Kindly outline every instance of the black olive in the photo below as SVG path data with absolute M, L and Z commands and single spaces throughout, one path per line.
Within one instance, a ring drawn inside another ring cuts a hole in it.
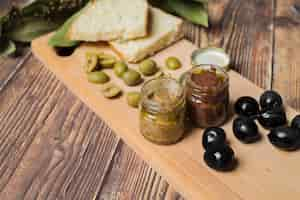
M 264 127 L 267 128 L 274 128 L 276 127 L 285 125 L 287 121 L 286 115 L 284 109 L 285 108 L 279 107 L 277 108 L 272 109 L 274 110 L 262 110 L 258 118 L 259 123 Z
M 63 57 L 71 56 L 75 50 L 77 48 L 75 47 L 56 47 L 54 48 L 57 55 Z
M 259 101 L 262 109 L 265 110 L 271 110 L 275 108 L 282 107 L 283 102 L 281 96 L 276 92 L 271 90 L 267 90 L 269 91 L 264 92 L 261 96 Z
M 300 131 L 297 129 L 296 129 L 289 127 L 280 127 L 270 130 L 272 131 L 268 134 L 268 138 L 271 143 L 275 146 L 281 149 L 289 151 L 297 150 L 300 146 Z
M 209 167 L 218 171 L 228 171 L 234 169 L 236 162 L 234 161 L 236 161 L 234 157 L 234 152 L 231 147 L 227 146 L 229 145 L 223 145 L 225 146 L 220 146 L 216 148 L 214 148 L 207 150 L 204 154 L 204 160 Z
M 255 142 L 260 139 L 260 135 L 258 132 L 258 128 L 254 120 L 246 117 L 239 117 L 235 119 L 233 123 L 233 132 L 235 136 L 236 137 L 241 141 L 245 143 L 251 143 Z
M 249 117 L 256 115 L 259 113 L 259 105 L 257 101 L 252 97 L 246 96 L 242 97 L 240 97 L 236 102 L 234 106 L 235 110 L 235 112 L 239 115 L 241 115 Z
M 222 146 L 226 144 L 226 136 L 225 131 L 221 128 L 215 127 L 211 127 L 206 129 L 205 130 L 202 137 L 202 144 L 205 150 L 207 150 L 218 146 Z
M 300 115 L 298 115 L 294 117 L 291 123 L 291 127 L 294 128 L 299 129 L 300 131 Z

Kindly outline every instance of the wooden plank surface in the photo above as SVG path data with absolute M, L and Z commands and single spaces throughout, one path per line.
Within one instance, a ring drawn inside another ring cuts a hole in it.
M 281 92 L 292 106 L 298 109 L 300 104 L 299 95 L 299 70 L 297 70 L 299 46 L 297 18 L 297 12 L 288 8 L 298 2 L 284 0 L 264 1 L 252 0 L 248 1 L 230 0 L 211 0 L 210 9 L 219 12 L 210 12 L 213 23 L 213 28 L 209 31 L 187 23 L 185 36 L 199 46 L 206 46 L 208 43 L 226 47 L 233 57 L 233 63 L 242 63 L 234 68 L 262 87 L 268 88 L 272 86 Z M 178 194 L 164 181 L 160 181 L 161 177 L 148 166 L 129 148 L 111 134 L 109 129 L 99 127 L 98 131 L 105 135 L 110 134 L 118 143 L 116 150 L 111 150 L 115 156 L 112 160 L 102 161 L 103 165 L 109 166 L 108 174 L 104 178 L 102 187 L 91 192 L 99 199 L 104 199 L 109 195 L 113 195 L 121 188 L 130 188 L 134 191 L 150 191 L 140 198 L 145 199 L 151 194 L 157 194 L 153 191 L 162 191 L 164 199 L 178 199 Z M 34 58 L 28 57 L 24 63 L 20 62 L 14 58 L 8 60 L 0 59 L 0 72 L 2 88 L 0 95 L 0 102 L 1 130 L 4 125 L 3 120 L 10 119 L 9 123 L 16 123 L 6 114 L 11 114 L 13 109 L 17 113 L 20 108 L 15 106 L 26 101 L 22 98 L 29 90 L 28 85 L 32 84 L 34 79 L 40 77 L 47 77 L 46 73 L 40 73 L 41 67 L 34 67 L 36 62 Z M 17 195 L 22 195 L 36 178 L 34 187 L 39 189 L 37 184 L 49 178 L 43 170 L 40 176 L 45 178 L 37 178 L 39 173 L 29 167 L 25 170 L 14 170 L 14 165 L 23 166 L 37 165 L 40 161 L 38 156 L 34 152 L 41 147 L 30 147 L 35 145 L 34 141 L 30 146 L 26 145 L 25 156 L 19 158 L 19 164 L 6 154 L 0 153 L 1 158 L 8 160 L 1 168 L 1 191 L 14 191 L 5 199 L 16 199 Z M 17 145 L 21 144 L 9 138 L 10 142 L 4 140 L 7 135 L 14 136 L 11 130 L 2 137 L 2 131 L 0 141 L 1 149 L 11 146 L 10 152 L 20 151 Z M 52 106 L 53 100 L 44 102 L 49 106 L 29 110 L 31 115 L 37 115 L 41 112 L 50 112 L 45 109 Z M 135 178 L 135 184 L 129 187 L 123 187 L 132 183 L 132 176 L 120 176 L 124 171 L 129 174 L 148 174 Z M 64 96 L 68 96 L 72 103 L 77 100 L 68 90 L 63 89 Z M 44 134 L 36 133 L 37 140 L 52 141 Z M 243 18 L 244 11 L 249 16 L 254 16 L 256 20 Z M 256 51 L 263 52 L 263 59 L 258 56 L 252 56 Z M 63 106 L 58 106 L 56 113 L 65 112 Z M 28 121 L 21 120 L 18 126 L 23 127 Z M 94 126 L 102 121 L 94 120 L 90 126 Z M 45 91 L 52 85 L 48 81 L 45 85 Z M 112 176 L 112 172 L 116 172 L 116 167 L 120 175 Z M 42 125 L 46 127 L 51 125 L 51 120 Z M 83 104 L 79 111 L 88 109 Z M 63 134 L 70 134 L 71 130 L 65 130 Z M 69 178 L 65 184 L 72 186 Z M 270 45 L 274 50 L 274 54 L 269 51 Z M 125 196 L 132 192 L 124 190 Z M 85 186 L 74 186 L 79 190 Z M 260 22 L 261 18 L 266 19 L 267 22 Z M 10 172 L 4 172 L 4 165 Z M 254 25 L 256 32 L 250 30 Z M 58 87 L 65 88 L 58 82 Z M 48 143 L 42 147 L 47 149 Z M 59 194 L 58 190 L 51 192 Z M 120 193 L 119 199 L 124 199 Z M 273 30 L 272 23 L 276 24 Z M 274 73 L 271 65 L 274 64 Z M 165 196 L 165 187 L 168 188 Z M 6 173 L 12 176 L 2 175 Z M 28 200 L 33 196 L 27 196 Z M 41 95 L 38 91 L 36 96 Z M 272 21 L 274 14 L 276 18 Z M 86 153 L 83 157 L 90 155 Z M 51 173 L 49 177 L 55 176 Z M 274 36 L 270 36 L 274 31 Z M 15 156 L 13 152 L 9 154 Z M 157 190 L 152 188 L 162 188 Z M 31 189 L 29 191 L 39 191 Z M 269 27 L 263 24 L 267 23 Z M 245 41 L 248 36 L 248 42 Z M 112 141 L 112 139 L 105 140 Z
M 237 71 L 261 87 L 266 88 L 271 88 L 272 72 L 272 62 L 273 40 L 273 11 L 275 2 L 272 0 L 257 0 L 246 1 L 234 0 L 230 1 L 226 0 L 212 0 L 210 6 L 210 10 L 211 28 L 209 32 L 209 45 L 220 46 L 226 49 L 232 59 L 231 66 Z
M 296 109 L 300 109 L 300 100 L 299 102 L 300 94 L 300 59 L 299 55 L 300 41 L 300 0 L 278 0 L 276 5 L 275 22 L 275 29 L 274 36 L 275 34 L 274 57 L 274 66 L 273 87 L 281 92 L 287 102 Z
M 103 123 L 90 111 L 61 85 L 52 74 L 47 71 L 35 58 L 32 57 L 28 62 L 29 65 L 24 66 L 15 78 L 15 84 L 10 84 L 1 94 L 1 102 L 9 102 L 10 104 L 1 104 L 0 126 L 1 144 L 1 171 L 0 188 L 1 192 L 0 199 L 57 199 L 57 197 L 69 199 L 77 198 L 86 199 L 84 198 L 92 199 L 99 189 L 108 168 L 109 163 L 112 158 L 116 147 L 119 141 Z

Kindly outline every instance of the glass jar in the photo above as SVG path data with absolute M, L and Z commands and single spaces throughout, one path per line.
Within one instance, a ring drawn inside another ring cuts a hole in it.
M 185 96 L 183 87 L 174 79 L 170 78 L 163 77 L 151 80 L 145 83 L 142 89 L 142 93 L 140 111 L 140 130 L 143 136 L 150 141 L 159 144 L 165 144 L 163 145 L 172 144 L 177 142 L 184 136 L 185 108 Z
M 186 97 L 187 101 L 187 111 L 190 119 L 196 126 L 204 128 L 214 126 L 219 126 L 223 124 L 227 118 L 228 113 L 229 101 L 229 79 L 228 75 L 224 70 L 217 66 L 213 65 L 200 65 L 192 68 L 185 76 Z

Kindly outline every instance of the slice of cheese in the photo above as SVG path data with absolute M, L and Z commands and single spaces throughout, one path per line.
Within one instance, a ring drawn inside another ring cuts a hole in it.
M 109 41 L 118 39 L 123 40 L 135 39 L 141 37 L 147 36 L 147 27 L 149 8 L 147 0 L 132 0 L 128 1 L 124 0 L 91 0 L 87 5 L 82 11 L 80 15 L 74 20 L 69 31 L 68 36 L 69 40 L 88 41 Z
M 110 44 L 116 52 L 117 51 L 126 61 L 130 62 L 135 63 L 140 61 L 148 56 L 152 55 L 156 52 L 168 46 L 183 37 L 182 27 L 183 25 L 183 21 L 176 17 L 166 13 L 156 8 L 150 8 L 149 19 L 149 33 L 147 37 L 128 41 L 114 41 L 110 42 Z

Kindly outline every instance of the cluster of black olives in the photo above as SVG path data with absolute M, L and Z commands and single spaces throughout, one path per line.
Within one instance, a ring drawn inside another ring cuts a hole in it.
M 236 165 L 236 163 L 237 163 L 235 158 L 233 149 L 229 146 L 226 140 L 226 136 L 225 132 L 222 128 L 216 127 L 211 127 L 209 128 L 208 128 L 204 131 L 202 140 L 202 144 L 205 150 L 204 156 L 204 160 L 208 166 L 218 171 L 229 171 L 233 169 Z
M 258 127 L 255 121 L 256 120 L 266 129 L 270 129 L 268 136 L 269 141 L 278 148 L 289 151 L 300 149 L 300 115 L 298 115 L 291 121 L 291 126 L 287 126 L 287 119 L 281 96 L 277 92 L 269 90 L 263 93 L 259 99 L 259 103 L 253 98 L 248 96 L 240 97 L 236 102 L 234 106 L 235 111 L 238 116 L 233 122 L 233 133 L 237 139 L 244 143 L 252 143 L 257 141 L 262 137 L 259 133 Z M 219 171 L 226 171 L 231 170 L 237 165 L 233 149 L 227 144 L 225 131 L 221 128 L 217 127 L 212 127 L 205 129 L 202 140 L 202 144 L 205 150 L 204 156 L 204 160 L 209 167 Z
M 287 122 L 287 119 L 281 96 L 277 92 L 269 90 L 263 93 L 259 100 L 259 104 L 254 98 L 247 96 L 239 98 L 235 104 L 234 108 L 236 113 L 239 115 L 233 122 L 233 132 L 236 138 L 238 138 L 241 142 L 246 143 L 251 143 L 255 142 L 261 138 L 255 120 L 256 120 L 265 128 L 270 130 L 268 137 L 269 141 L 275 146 L 281 149 L 286 150 L 295 150 L 300 148 L 300 115 L 296 116 L 292 121 L 292 126 L 286 126 Z

